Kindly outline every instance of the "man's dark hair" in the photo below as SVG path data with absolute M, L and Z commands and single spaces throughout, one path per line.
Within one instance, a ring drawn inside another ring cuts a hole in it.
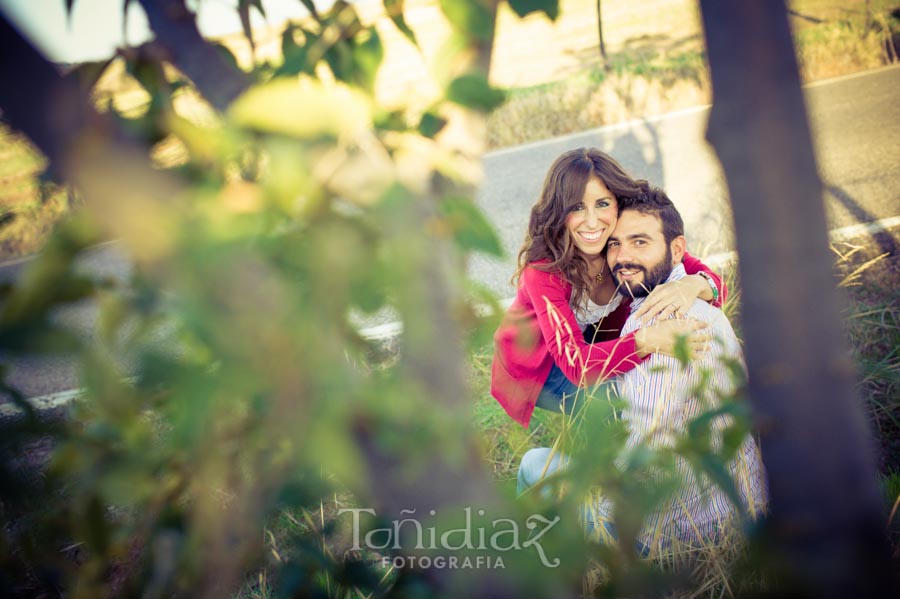
M 662 189 L 653 186 L 650 189 L 630 197 L 619 198 L 619 215 L 626 210 L 635 210 L 643 214 L 653 214 L 660 220 L 664 237 L 666 243 L 670 244 L 676 237 L 684 235 L 684 227 L 682 218 L 672 202 Z

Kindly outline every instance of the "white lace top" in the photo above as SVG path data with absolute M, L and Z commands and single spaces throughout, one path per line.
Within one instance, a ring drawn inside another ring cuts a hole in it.
M 623 298 L 620 294 L 616 293 L 609 304 L 599 305 L 593 302 L 589 297 L 585 297 L 582 306 L 575 306 L 571 297 L 570 304 L 576 317 L 577 322 L 582 333 L 589 324 L 594 323 L 607 316 L 621 305 Z

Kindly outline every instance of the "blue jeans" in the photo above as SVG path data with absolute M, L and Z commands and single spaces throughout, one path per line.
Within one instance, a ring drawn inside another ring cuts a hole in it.
M 552 411 L 561 412 L 570 414 L 574 406 L 576 395 L 579 387 L 571 382 L 565 375 L 558 366 L 554 363 L 542 389 L 537 399 L 536 407 Z
M 558 451 L 554 452 L 549 448 L 542 447 L 529 449 L 524 455 L 520 463 L 517 475 L 517 493 L 521 494 L 544 478 L 551 475 L 559 470 L 568 467 L 568 457 L 561 455 Z M 588 537 L 601 540 L 605 537 L 598 530 L 601 525 L 605 531 L 608 540 L 613 542 L 617 541 L 618 537 L 616 529 L 605 514 L 596 514 L 585 506 L 578 515 Z M 635 552 L 644 557 L 649 555 L 649 547 L 639 540 L 635 540 Z M 550 489 L 546 488 L 541 491 L 543 498 L 549 498 Z

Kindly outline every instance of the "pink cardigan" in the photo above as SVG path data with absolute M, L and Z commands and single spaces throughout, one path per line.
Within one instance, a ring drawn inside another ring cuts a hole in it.
M 492 364 L 491 393 L 511 417 L 525 427 L 529 424 L 537 398 L 555 362 L 569 380 L 578 385 L 592 384 L 631 370 L 641 361 L 636 352 L 634 333 L 612 340 L 590 344 L 585 342 L 569 303 L 573 287 L 560 274 L 544 272 L 529 265 L 521 275 L 516 297 L 506 313 L 494 337 L 495 350 Z M 720 291 L 718 305 L 725 300 L 727 290 L 720 277 L 697 259 L 685 253 L 683 263 L 689 275 L 702 270 L 712 275 Z M 614 327 L 620 331 L 630 311 L 630 300 L 626 300 L 603 321 L 603 329 Z

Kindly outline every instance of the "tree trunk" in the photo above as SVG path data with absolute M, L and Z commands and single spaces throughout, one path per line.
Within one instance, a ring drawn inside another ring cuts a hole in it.
M 717 0 L 700 0 L 715 96 L 707 135 L 719 155 L 727 178 L 733 207 L 743 293 L 743 319 L 749 375 L 749 392 L 758 420 L 763 456 L 770 480 L 770 510 L 762 538 L 772 543 L 764 558 L 783 585 L 804 594 L 843 596 L 883 594 L 889 582 L 881 505 L 865 418 L 854 388 L 854 371 L 840 329 L 841 311 L 832 273 L 820 179 L 816 167 L 784 1 L 724 3 Z
M 231 65 L 216 47 L 204 40 L 197 27 L 194 15 L 187 9 L 184 0 L 139 0 L 146 14 L 150 26 L 159 42 L 170 53 L 169 60 L 192 80 L 199 91 L 217 110 L 224 111 L 234 99 L 246 90 L 252 83 L 251 77 Z
M 602 0 L 596 0 L 597 11 L 598 33 L 600 57 L 604 70 L 609 71 L 609 64 L 604 42 L 602 22 L 602 13 L 601 8 Z

